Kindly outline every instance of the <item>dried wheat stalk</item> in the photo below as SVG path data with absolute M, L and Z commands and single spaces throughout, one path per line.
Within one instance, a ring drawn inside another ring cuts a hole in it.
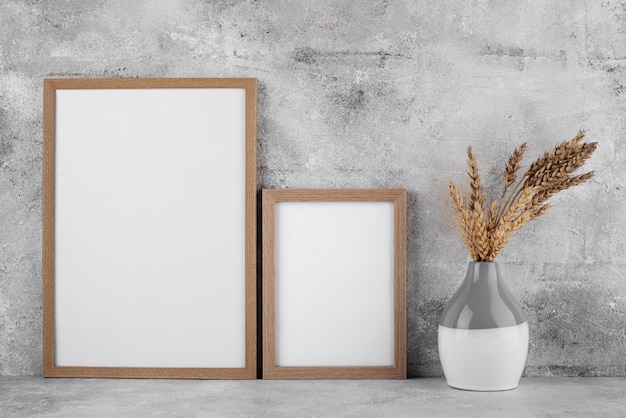
M 457 224 L 459 227 L 460 233 L 460 237 L 466 248 L 470 256 L 474 259 L 477 257 L 474 247 L 472 243 L 473 241 L 470 223 L 471 222 L 467 206 L 462 197 L 453 183 L 449 183 L 450 197 L 455 215 Z
M 596 142 L 584 143 L 585 131 L 581 129 L 574 138 L 556 145 L 550 152 L 546 152 L 533 162 L 518 180 L 517 176 L 527 147 L 527 142 L 516 148 L 509 158 L 503 174 L 504 184 L 500 199 L 494 200 L 485 212 L 486 204 L 475 157 L 472 148 L 468 147 L 468 166 L 469 194 L 465 200 L 454 183 L 450 183 L 450 198 L 460 232 L 460 237 L 473 261 L 493 261 L 506 244 L 513 233 L 531 220 L 545 213 L 551 207 L 546 201 L 560 191 L 564 190 L 587 181 L 595 175 L 593 171 L 577 175 L 573 173 L 584 165 L 585 161 L 592 155 L 597 146 Z

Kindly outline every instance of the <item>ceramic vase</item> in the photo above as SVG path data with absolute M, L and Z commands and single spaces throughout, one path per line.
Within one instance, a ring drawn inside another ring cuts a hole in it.
M 514 389 L 518 384 L 524 369 L 528 348 L 528 325 L 518 301 L 512 294 L 501 277 L 498 264 L 493 262 L 470 262 L 463 282 L 445 307 L 439 324 L 438 337 L 439 353 L 445 377 L 449 386 L 459 389 L 481 391 L 497 391 Z

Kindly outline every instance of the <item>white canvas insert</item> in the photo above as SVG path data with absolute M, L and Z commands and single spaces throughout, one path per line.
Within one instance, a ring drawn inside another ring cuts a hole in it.
M 55 263 L 55 360 L 57 366 L 147 367 L 245 367 L 245 238 L 244 234 L 245 130 L 245 89 L 194 88 L 190 89 L 120 89 L 56 90 Z
M 394 366 L 394 206 L 392 202 L 277 202 L 275 219 L 276 277 L 276 365 L 280 367 L 325 366 Z

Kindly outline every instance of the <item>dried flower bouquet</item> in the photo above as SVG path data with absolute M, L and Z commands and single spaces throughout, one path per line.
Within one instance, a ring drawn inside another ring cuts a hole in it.
M 545 213 L 551 207 L 546 201 L 560 191 L 585 182 L 593 177 L 593 171 L 582 174 L 574 174 L 595 151 L 597 142 L 584 143 L 585 131 L 581 129 L 574 138 L 556 145 L 550 152 L 546 152 L 530 165 L 525 173 L 517 179 L 523 157 L 527 147 L 527 142 L 516 148 L 509 158 L 503 176 L 504 184 L 501 196 L 487 206 L 476 162 L 472 148 L 467 149 L 469 167 L 468 175 L 469 181 L 469 195 L 464 199 L 455 183 L 449 182 L 450 199 L 460 233 L 460 237 L 472 259 L 476 261 L 492 262 L 507 243 L 512 234 L 529 221 Z

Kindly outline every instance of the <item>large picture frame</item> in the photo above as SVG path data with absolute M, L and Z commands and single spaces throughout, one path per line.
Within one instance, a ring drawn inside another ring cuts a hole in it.
M 397 189 L 335 190 L 281 189 L 263 191 L 262 209 L 263 271 L 263 379 L 406 379 L 406 191 Z
M 256 379 L 256 79 L 194 79 L 44 79 L 43 224 L 43 376 L 48 377 L 157 378 L 206 379 Z

